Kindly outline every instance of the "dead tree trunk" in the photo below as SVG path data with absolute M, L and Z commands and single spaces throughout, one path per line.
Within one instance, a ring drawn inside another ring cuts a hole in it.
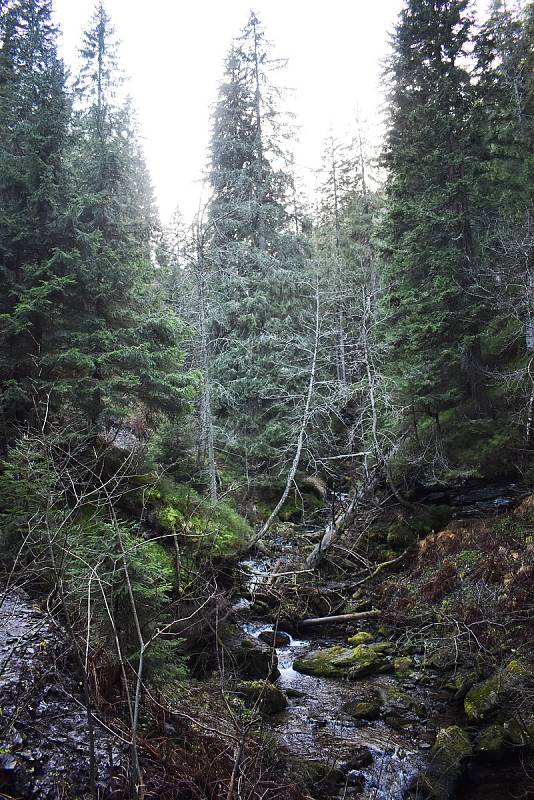
M 267 532 L 286 500 L 294 480 L 299 465 L 307 426 L 309 419 L 315 384 L 320 335 L 320 302 L 319 279 L 317 274 L 315 290 L 315 325 L 314 342 L 307 390 L 306 399 L 294 456 L 287 478 L 285 488 L 274 509 L 253 540 L 252 545 L 260 540 Z

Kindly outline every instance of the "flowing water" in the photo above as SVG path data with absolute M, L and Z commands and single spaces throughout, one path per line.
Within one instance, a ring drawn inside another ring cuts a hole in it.
M 408 693 L 420 709 L 429 708 L 435 721 L 443 704 L 436 693 L 412 681 L 399 682 L 390 676 L 376 676 L 355 681 L 305 675 L 293 669 L 294 660 L 310 651 L 338 644 L 346 645 L 346 639 L 332 634 L 327 637 L 311 635 L 309 639 L 290 637 L 290 644 L 276 648 L 280 674 L 277 683 L 290 699 L 286 710 L 270 717 L 270 724 L 280 743 L 296 756 L 331 767 L 336 779 L 330 797 L 357 797 L 363 800 L 402 800 L 423 768 L 438 725 L 418 716 L 413 709 L 391 707 L 387 721 L 380 719 L 370 721 L 354 718 L 342 709 L 347 702 L 372 701 L 387 696 L 388 689 L 399 688 Z M 247 577 L 247 591 L 252 593 L 263 585 L 276 563 L 280 566 L 280 555 L 290 560 L 296 549 L 296 542 L 279 538 L 274 542 L 275 554 L 241 562 Z M 236 606 L 243 632 L 257 638 L 262 631 L 272 630 L 272 623 L 249 618 L 249 601 L 241 600 Z

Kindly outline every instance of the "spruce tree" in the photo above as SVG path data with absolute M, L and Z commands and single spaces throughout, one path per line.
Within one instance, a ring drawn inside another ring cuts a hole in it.
M 268 45 L 258 19 L 253 15 L 230 51 L 213 117 L 210 174 L 213 196 L 209 215 L 210 243 L 206 254 L 211 274 L 208 287 L 210 359 L 214 386 L 213 398 L 218 446 L 242 460 L 241 465 L 249 477 L 280 462 L 290 447 L 306 383 L 307 355 L 302 343 L 313 314 L 313 287 L 306 278 L 306 245 L 292 232 L 286 207 L 291 187 L 290 173 L 282 168 L 281 117 L 268 73 L 280 63 L 270 60 Z
M 121 78 L 116 61 L 114 32 L 103 4 L 99 3 L 82 41 L 80 77 L 76 85 L 76 111 L 70 155 L 71 165 L 71 200 L 79 254 L 76 265 L 76 282 L 70 298 L 70 317 L 59 334 L 62 355 L 55 363 L 57 379 L 66 397 L 74 400 L 92 423 L 121 418 L 137 407 L 175 414 L 191 394 L 190 380 L 182 371 L 183 355 L 180 345 L 180 322 L 163 301 L 163 292 L 158 289 L 152 255 L 156 217 L 151 187 L 136 128 L 135 119 L 129 100 L 120 98 Z
M 41 402 L 46 404 L 49 391 L 45 361 L 51 347 L 50 341 L 64 311 L 66 290 L 72 280 L 71 271 L 72 244 L 66 222 L 66 202 L 64 161 L 69 115 L 69 102 L 66 94 L 63 65 L 57 54 L 56 31 L 52 23 L 50 0 L 19 0 L 3 4 L 0 13 L 0 353 L 0 376 L 1 440 L 4 447 L 14 424 L 30 422 L 38 411 Z
M 407 0 L 393 38 L 393 49 L 389 67 L 389 123 L 384 158 L 389 174 L 387 186 L 389 205 L 382 231 L 385 263 L 383 283 L 387 290 L 383 305 L 384 333 L 392 347 L 387 371 L 396 384 L 397 401 L 412 422 L 435 420 L 437 433 L 443 432 L 439 417 L 453 409 L 467 416 L 486 412 L 487 400 L 482 378 L 480 336 L 485 310 L 478 292 L 472 292 L 478 249 L 476 228 L 478 135 L 473 125 L 473 89 L 466 56 L 471 42 L 472 23 L 467 0 Z

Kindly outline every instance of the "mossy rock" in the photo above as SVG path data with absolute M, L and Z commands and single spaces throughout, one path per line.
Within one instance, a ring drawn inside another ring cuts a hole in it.
M 516 719 L 511 719 L 504 722 L 503 729 L 508 742 L 515 747 L 526 747 L 534 750 L 534 720 L 529 720 L 520 722 Z
M 388 686 L 382 687 L 380 691 L 383 703 L 383 712 L 387 715 L 398 714 L 399 711 L 413 712 L 420 717 L 426 716 L 426 709 L 423 703 L 412 697 L 409 693 L 404 691 L 397 686 L 393 685 Z
M 296 659 L 293 665 L 294 669 L 299 672 L 320 677 L 347 677 L 353 680 L 371 674 L 382 674 L 392 671 L 393 667 L 387 660 L 381 647 L 373 644 L 361 644 L 353 648 L 338 646 L 312 651 L 300 659 Z
M 443 684 L 443 688 L 455 694 L 458 699 L 464 697 L 471 688 L 477 681 L 480 676 L 476 671 L 471 671 L 469 672 L 459 672 L 457 673 Z
M 503 725 L 499 724 L 493 724 L 481 730 L 476 738 L 474 748 L 474 752 L 479 755 L 486 756 L 490 758 L 498 758 L 504 755 L 509 746 L 506 735 L 506 731 Z
M 374 636 L 370 632 L 364 631 L 360 631 L 348 639 L 348 643 L 354 646 L 357 646 L 361 644 L 368 644 L 374 641 Z
M 260 681 L 244 681 L 238 684 L 237 690 L 245 699 L 246 704 L 251 707 L 257 707 L 263 712 L 267 714 L 273 714 L 284 710 L 288 704 L 287 698 L 280 688 L 267 681 L 264 680 Z
M 475 685 L 467 693 L 464 700 L 464 709 L 468 718 L 473 721 L 481 721 L 498 706 L 502 687 L 501 684 L 500 676 L 496 675 L 483 682 Z
M 400 657 L 394 658 L 393 663 L 395 675 L 397 677 L 403 678 L 404 677 L 408 677 L 412 674 L 413 668 L 413 659 L 409 656 L 404 656 Z
M 380 703 L 375 701 L 349 701 L 342 706 L 342 711 L 347 714 L 357 719 L 371 720 L 375 720 L 379 718 L 381 710 Z
M 467 692 L 464 701 L 464 709 L 467 716 L 470 720 L 478 722 L 490 716 L 503 705 L 503 698 L 509 692 L 520 689 L 522 685 L 532 677 L 531 671 L 519 660 L 512 660 L 500 671 L 486 680 L 475 685 Z
M 468 734 L 457 725 L 439 730 L 432 748 L 430 762 L 425 773 L 418 780 L 418 784 L 425 795 L 433 800 L 448 800 L 452 796 L 457 782 L 463 771 L 463 761 L 472 754 L 472 746 Z

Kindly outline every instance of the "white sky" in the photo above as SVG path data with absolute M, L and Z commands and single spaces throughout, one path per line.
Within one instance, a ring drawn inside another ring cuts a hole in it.
M 317 168 L 322 144 L 331 126 L 341 134 L 354 117 L 357 104 L 368 119 L 375 119 L 382 100 L 379 89 L 380 63 L 388 50 L 388 36 L 401 5 L 400 0 L 224 0 L 107 0 L 107 8 L 122 43 L 120 57 L 124 71 L 130 78 L 129 91 L 138 110 L 148 163 L 162 215 L 166 219 L 178 204 L 188 219 L 198 207 L 201 188 L 199 182 L 206 164 L 210 127 L 210 109 L 215 100 L 224 58 L 232 39 L 246 23 L 252 5 L 265 27 L 268 39 L 275 45 L 273 54 L 289 58 L 284 83 L 295 90 L 291 102 L 299 127 L 299 141 L 295 148 L 297 163 L 304 169 Z M 63 53 L 68 64 L 74 64 L 82 30 L 86 27 L 93 8 L 93 0 L 55 0 L 56 16 L 63 32 Z

